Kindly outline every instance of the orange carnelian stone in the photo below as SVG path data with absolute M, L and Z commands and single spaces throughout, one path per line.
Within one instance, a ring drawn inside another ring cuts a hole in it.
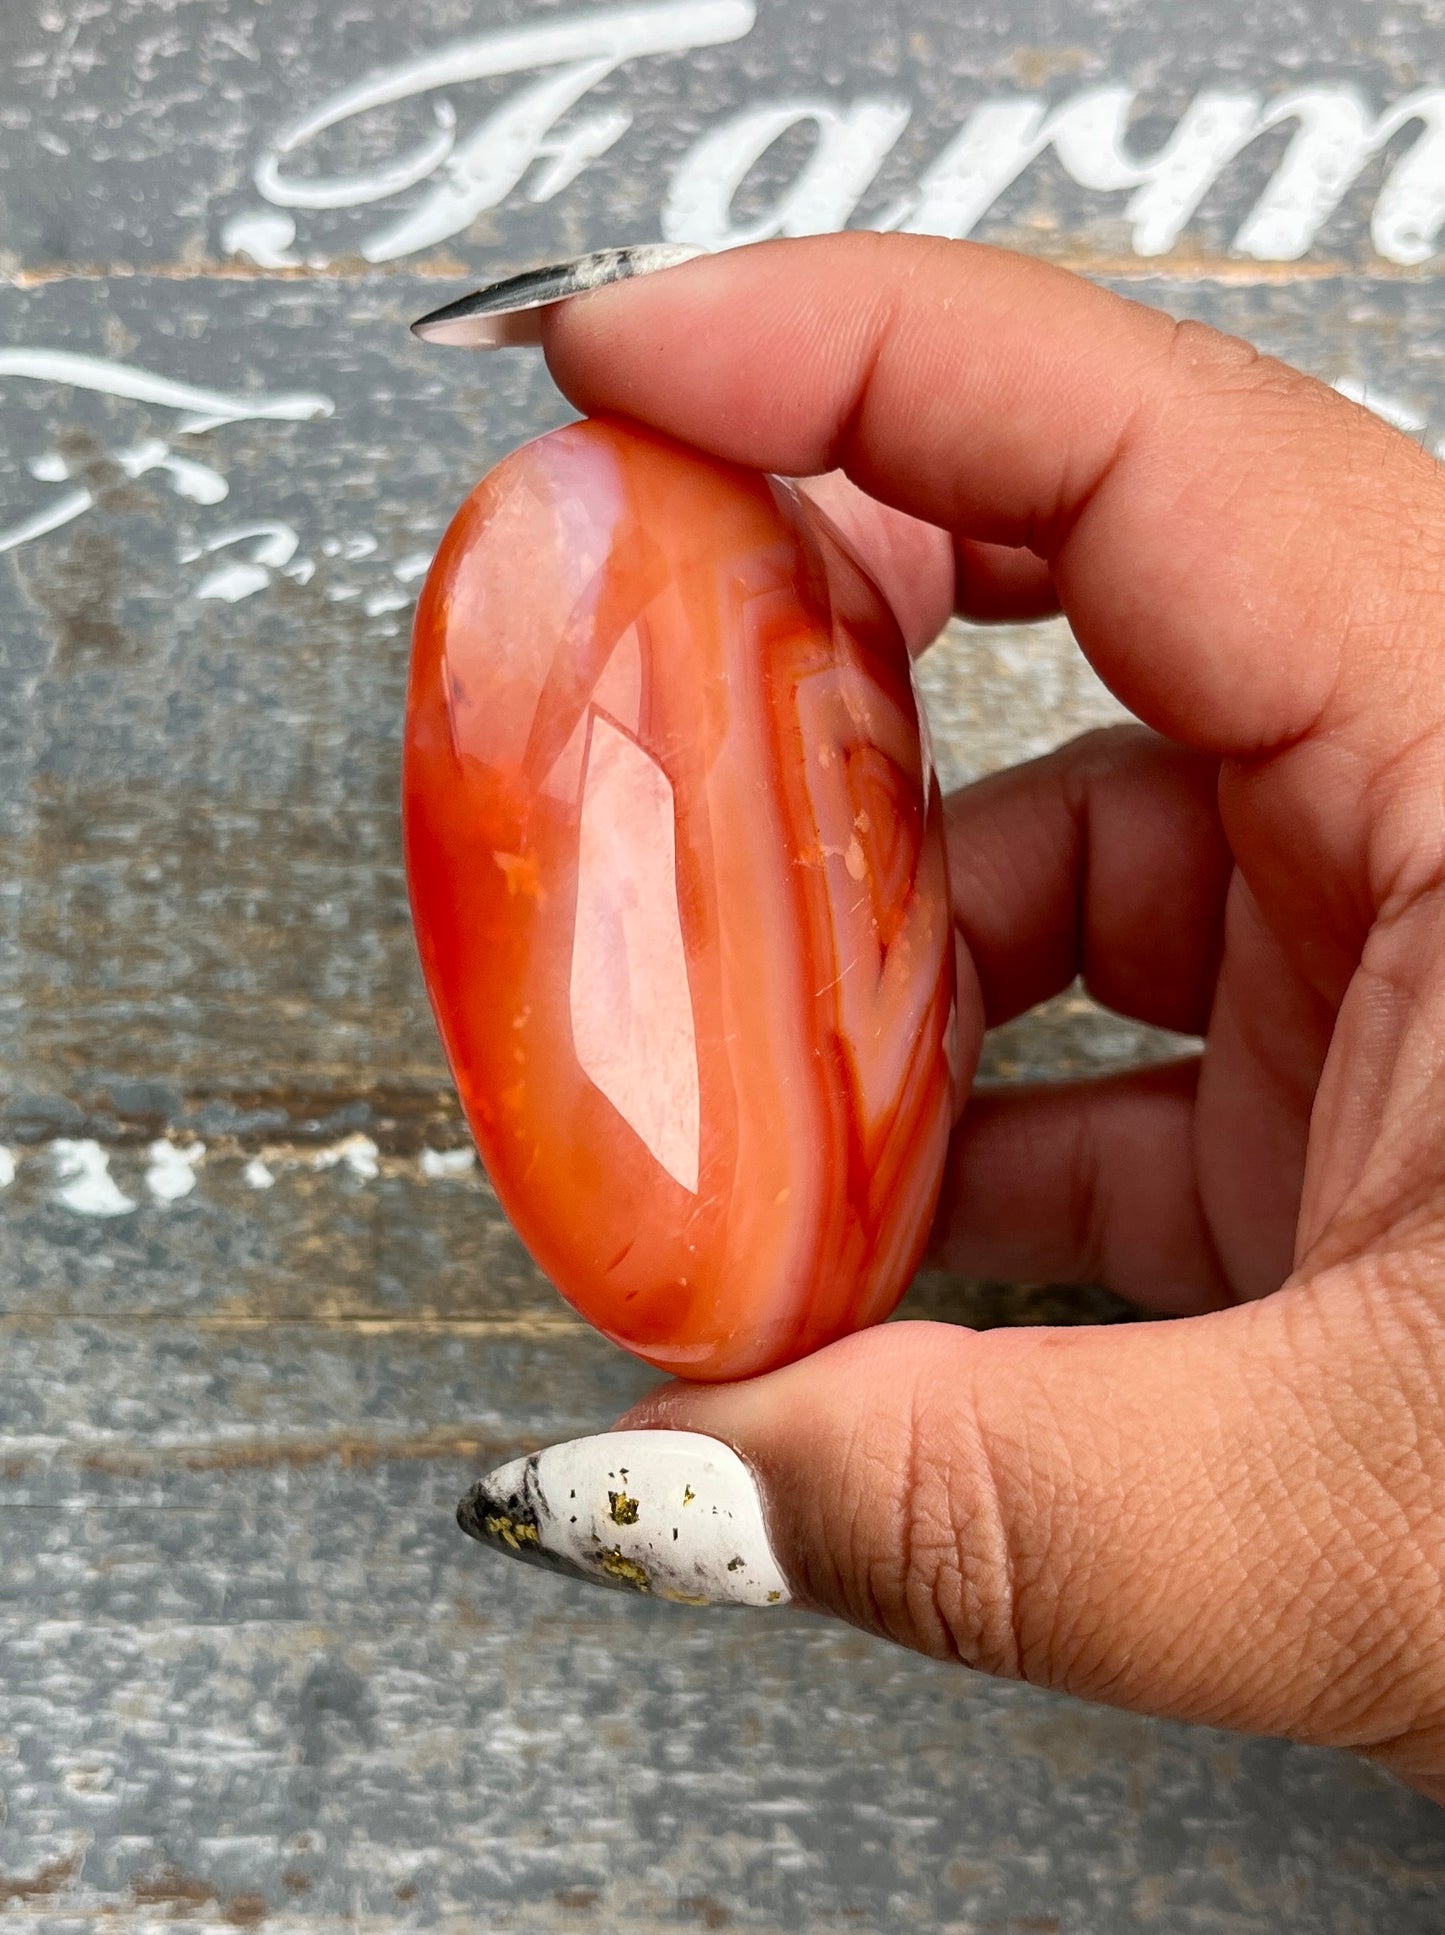
M 879 593 L 826 522 L 788 487 L 611 420 L 564 427 L 508 457 L 469 496 L 442 543 L 418 606 L 406 736 L 404 834 L 423 970 L 464 1106 L 498 1196 L 539 1264 L 587 1320 L 640 1357 L 679 1375 L 717 1380 L 760 1372 L 888 1315 L 916 1265 L 934 1209 L 951 1119 L 954 972 L 940 801 L 927 763 L 905 647 Z

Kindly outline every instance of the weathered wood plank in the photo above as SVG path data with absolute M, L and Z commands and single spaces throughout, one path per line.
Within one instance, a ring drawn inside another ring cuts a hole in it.
M 1371 126 L 1386 105 L 1444 82 L 1434 0 L 1268 12 L 1214 0 L 1180 12 L 1129 0 L 888 10 L 667 0 L 630 54 L 535 134 L 555 149 L 455 219 L 438 213 L 447 110 L 462 144 L 597 33 L 615 52 L 615 6 L 235 0 L 12 0 L 0 28 L 0 1174 L 0 1927 L 37 1935 L 264 1926 L 278 1935 L 718 1929 L 1108 1935 L 1423 1935 L 1439 1926 L 1445 1838 L 1438 1813 L 1348 1760 L 1136 1720 L 957 1675 L 799 1616 L 693 1617 L 495 1564 L 454 1532 L 451 1505 L 481 1460 L 607 1423 L 651 1378 L 572 1319 L 525 1257 L 476 1170 L 435 1160 L 465 1141 L 416 973 L 398 856 L 397 759 L 406 629 L 418 572 L 459 497 L 491 460 L 566 414 L 534 359 L 442 357 L 411 345 L 401 325 L 458 279 L 658 231 L 664 222 L 803 227 L 928 219 L 1049 254 L 1370 392 L 1432 445 L 1445 436 L 1445 341 L 1437 316 L 1445 161 L 1423 124 Z M 1116 713 L 1058 627 L 953 634 L 923 670 L 948 784 L 1039 750 Z M 991 1040 L 986 1067 L 1006 1079 L 1089 1070 L 1168 1046 L 1069 997 Z M 1118 1316 L 1106 1298 L 920 1278 L 906 1309 L 978 1323 Z M 137 371 L 250 399 L 211 430 L 184 429 L 195 399 L 118 397 Z M 938 156 L 968 121 L 990 174 L 972 209 L 939 200 Z M 389 71 L 398 98 L 279 148 L 337 91 Z M 1197 207 L 1169 209 L 1151 162 L 1177 127 L 1199 160 Z M 1241 149 L 1210 158 L 1188 113 L 1211 90 Z M 530 68 L 488 77 L 498 33 L 543 27 Z M 350 177 L 342 206 L 253 181 L 268 157 L 289 181 Z M 406 64 L 442 48 L 472 50 L 443 85 L 407 92 Z M 437 167 L 361 194 L 354 181 L 431 141 Z M 764 112 L 781 99 L 810 113 L 748 167 Z M 1391 197 L 1407 155 L 1420 186 L 1407 222 Z M 495 117 L 470 163 L 474 182 L 500 147 Z M 1289 95 L 1301 118 L 1264 127 Z
M 432 292 L 396 276 L 358 285 L 69 282 L 22 295 L 0 291 L 0 343 L 97 355 L 117 344 L 130 364 L 264 398 L 324 397 L 333 413 L 304 422 L 241 422 L 188 437 L 181 412 L 47 382 L 5 377 L 0 517 L 10 529 L 80 488 L 94 493 L 96 508 L 0 557 L 0 670 L 22 702 L 4 710 L 0 787 L 4 1105 L 0 1134 L 72 1133 L 76 1107 L 148 1130 L 224 1103 L 212 1126 L 284 1127 L 355 1104 L 343 1127 L 431 1121 L 446 1082 L 415 964 L 398 857 L 397 766 L 407 620 L 415 573 L 471 479 L 502 451 L 565 414 L 535 359 L 447 357 L 412 344 L 401 325 Z M 1331 377 L 1365 381 L 1393 406 L 1445 426 L 1436 299 L 1427 287 L 1330 283 L 1246 291 L 1158 282 L 1145 293 L 1178 311 L 1214 319 Z M 1055 741 L 1114 710 L 1054 630 L 955 637 L 928 671 L 944 766 L 955 779 Z M 130 479 L 116 461 L 150 441 L 214 469 L 226 501 L 199 505 L 160 467 Z M 29 465 L 71 470 L 68 482 L 37 482 Z
M 1437 1927 L 1445 1851 L 1434 1814 L 1347 1760 L 1126 1719 L 955 1673 L 798 1615 L 691 1616 L 504 1567 L 450 1534 L 446 1518 L 466 1461 L 440 1459 L 171 1474 L 163 1505 L 137 1499 L 134 1477 L 91 1474 L 88 1494 L 53 1515 L 6 1513 L 0 1611 L 0 1775 L 7 1791 L 7 1887 L 6 1924 L 38 1934 L 95 1924 L 140 1930 L 182 1910 L 188 1926 L 255 1920 L 270 1929 L 668 1930 L 1169 1930 L 1169 1935 L 1378 1929 L 1416 1935 Z M 52 1895 L 23 1892 L 46 1869 L 63 1876 Z
M 828 0 L 802 10 L 741 0 L 668 0 L 645 11 L 583 6 L 543 13 L 512 0 L 477 11 L 454 0 L 420 0 L 406 10 L 199 0 L 159 16 L 149 0 L 115 0 L 82 9 L 26 3 L 8 9 L 0 109 L 0 270 L 30 278 L 162 268 L 174 276 L 232 270 L 253 258 L 344 272 L 370 262 L 419 261 L 439 269 L 532 259 L 656 235 L 661 224 L 709 243 L 772 228 L 917 223 L 946 232 L 973 231 L 1100 269 L 1168 250 L 1179 271 L 1293 276 L 1295 260 L 1408 273 L 1435 262 L 1429 216 L 1441 208 L 1439 158 L 1418 129 L 1375 130 L 1376 117 L 1440 77 L 1437 22 L 1424 0 L 1379 9 L 1339 3 L 1287 15 L 1216 0 L 1164 15 L 1143 0 L 1063 0 L 1044 16 L 999 1 L 960 18 L 926 0 L 893 11 Z M 1426 191 L 1398 210 L 1383 193 L 1389 166 L 1415 139 Z M 504 118 L 543 85 L 558 92 L 507 166 Z M 815 153 L 801 124 L 765 152 L 779 101 L 816 109 L 826 122 Z M 942 189 L 938 162 L 972 115 L 973 182 Z M 1284 187 L 1279 169 L 1294 128 L 1270 117 L 1292 98 L 1309 139 Z M 1182 125 L 1170 188 L 1149 167 Z M 380 80 L 392 99 L 359 112 L 367 83 Z M 508 63 L 505 38 L 531 29 L 531 44 Z M 265 199 L 252 177 L 270 170 Z
M 436 1155 L 382 1155 L 366 1137 L 315 1144 L 258 1142 L 253 1154 L 230 1138 L 169 1143 L 159 1162 L 154 1144 L 77 1148 L 67 1139 L 23 1148 L 0 1215 L 0 1356 L 38 1324 L 181 1322 L 197 1326 L 218 1352 L 226 1339 L 308 1325 L 356 1331 L 383 1360 L 389 1335 L 428 1332 L 466 1338 L 531 1337 L 568 1345 L 575 1320 L 522 1248 L 465 1147 Z M 920 1280 L 906 1311 L 977 1323 L 1006 1320 L 995 1291 L 938 1275 Z M 1064 1321 L 1071 1309 L 1098 1317 L 1106 1306 L 1073 1293 L 1038 1291 L 1014 1296 L 1016 1321 Z

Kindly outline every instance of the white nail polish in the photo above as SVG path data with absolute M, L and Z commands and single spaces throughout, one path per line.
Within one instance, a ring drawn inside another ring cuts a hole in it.
M 517 274 L 475 291 L 418 319 L 411 325 L 412 333 L 427 342 L 480 350 L 535 345 L 541 341 L 541 319 L 544 311 L 564 300 L 611 284 L 675 267 L 708 251 L 685 244 L 647 244 L 599 251 Z
M 472 1536 L 518 1559 L 600 1584 L 689 1604 L 777 1605 L 792 1597 L 768 1539 L 758 1485 L 746 1463 L 728 1446 L 703 1434 L 657 1430 L 615 1432 L 564 1442 L 500 1467 L 478 1483 L 458 1506 L 458 1524 Z

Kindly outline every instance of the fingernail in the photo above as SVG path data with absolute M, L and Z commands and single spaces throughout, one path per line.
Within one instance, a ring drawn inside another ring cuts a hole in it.
M 759 1487 L 747 1465 L 731 1448 L 708 1435 L 641 1429 L 570 1440 L 501 1466 L 475 1485 L 458 1506 L 458 1523 L 467 1534 L 512 1557 L 594 1583 L 688 1604 L 777 1605 L 791 1598 L 767 1535 Z
M 591 252 L 561 263 L 531 269 L 479 289 L 412 322 L 411 332 L 426 342 L 481 349 L 539 344 L 542 313 L 560 301 L 607 285 L 675 267 L 708 251 L 689 245 L 649 244 Z

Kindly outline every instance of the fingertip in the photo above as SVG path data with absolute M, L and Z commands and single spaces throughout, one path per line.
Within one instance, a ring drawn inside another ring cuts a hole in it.
M 865 381 L 872 351 L 896 306 L 899 264 L 936 246 L 932 239 L 854 233 L 761 242 L 694 259 L 664 273 L 610 285 L 558 307 L 543 327 L 543 348 L 555 381 L 578 408 L 626 413 L 725 459 L 791 476 L 819 475 L 840 467 L 839 436 L 846 428 L 846 409 L 838 404 L 839 385 Z
M 667 427 L 657 412 L 669 399 L 669 371 L 679 367 L 700 319 L 728 312 L 740 278 L 735 258 L 750 251 L 731 251 L 718 255 L 701 255 L 648 276 L 614 282 L 587 292 L 548 311 L 541 322 L 541 346 L 551 374 L 565 395 L 584 412 L 602 408 L 636 416 L 661 428 Z

